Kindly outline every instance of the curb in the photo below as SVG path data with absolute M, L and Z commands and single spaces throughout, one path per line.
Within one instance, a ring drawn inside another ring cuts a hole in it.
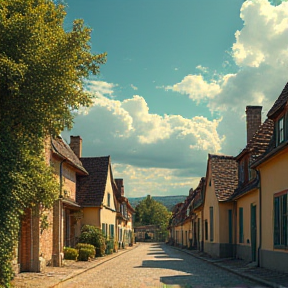
M 57 283 L 51 286 L 48 287 L 51 288 L 57 288 L 57 287 L 65 282 L 70 280 L 90 270 L 107 262 L 122 255 L 123 254 L 127 253 L 139 247 L 139 245 L 135 244 L 134 243 L 133 247 L 129 248 L 129 250 L 125 250 L 120 252 L 121 253 L 115 253 L 115 257 L 113 253 L 112 255 L 114 256 L 107 259 L 106 259 L 100 262 L 96 263 L 85 269 L 79 272 L 69 276 L 66 277 L 68 278 L 63 279 Z
M 244 274 L 236 270 L 229 267 L 223 266 L 218 264 L 217 262 L 209 260 L 209 259 L 196 255 L 184 249 L 180 249 L 176 247 L 170 246 L 170 247 L 174 249 L 190 255 L 196 258 L 204 261 L 208 263 L 218 267 L 222 269 L 230 272 L 234 274 L 253 281 L 266 286 L 268 287 L 277 288 L 285 288 L 285 286 L 280 285 L 270 281 L 262 279 L 261 278 L 250 275 Z

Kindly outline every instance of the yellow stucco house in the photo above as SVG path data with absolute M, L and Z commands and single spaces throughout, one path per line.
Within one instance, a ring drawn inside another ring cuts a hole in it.
M 125 194 L 124 187 L 124 183 L 123 179 L 115 179 L 116 187 L 117 185 L 116 198 L 116 212 L 117 210 L 116 219 L 116 225 L 117 229 L 116 230 L 118 245 L 119 248 L 124 247 L 128 245 L 132 245 L 134 243 L 133 234 L 133 216 L 135 213 L 135 211 L 129 202 L 129 200 L 123 195 Z
M 101 229 L 105 236 L 110 239 L 115 238 L 116 212 L 116 194 L 117 188 L 113 177 L 111 165 L 111 160 L 110 156 L 106 156 L 102 157 L 83 157 L 80 159 L 83 165 L 90 175 L 77 177 L 77 193 L 76 197 L 77 201 L 83 210 L 83 217 L 81 221 L 82 226 L 86 224 L 95 226 Z
M 202 228 L 201 223 L 203 207 L 204 193 L 205 177 L 202 177 L 199 182 L 198 187 L 194 190 L 191 188 L 187 197 L 183 203 L 176 204 L 172 212 L 172 218 L 171 223 L 169 227 L 169 233 L 170 243 L 172 243 L 182 247 L 200 250 L 203 246 L 202 239 Z
M 205 177 L 202 177 L 199 182 L 198 186 L 197 187 L 194 191 L 194 196 L 191 202 L 190 207 L 190 212 L 192 223 L 192 245 L 193 249 L 197 249 L 198 250 L 203 251 L 204 236 L 203 217 L 204 212 L 203 210 L 204 204 L 205 182 Z
M 233 257 L 233 221 L 232 223 L 233 203 L 228 201 L 237 187 L 238 181 L 238 169 L 236 160 L 232 156 L 220 155 L 215 155 L 209 154 L 208 157 L 206 175 L 206 179 L 203 214 L 204 238 L 204 252 L 216 257 Z
M 234 223 L 235 228 L 234 233 L 234 243 L 236 244 L 235 257 L 252 262 L 258 262 L 258 250 L 260 243 L 260 197 L 260 179 L 255 170 L 251 168 L 251 164 L 259 158 L 266 150 L 271 140 L 273 133 L 273 121 L 268 119 L 263 123 L 261 125 L 261 106 L 246 106 L 247 138 L 247 145 L 239 154 L 236 158 L 238 165 L 238 187 L 233 194 L 232 199 L 236 204 L 235 206 L 236 211 L 233 211 L 233 217 L 238 217 Z
M 260 197 L 261 215 L 260 238 L 261 240 L 259 245 L 260 265 L 267 268 L 288 272 L 288 182 L 287 174 L 288 168 L 288 82 L 282 92 L 272 107 L 267 114 L 268 118 L 272 120 L 274 124 L 274 132 L 272 140 L 267 150 L 260 159 L 257 160 L 252 166 L 260 172 L 261 186 Z

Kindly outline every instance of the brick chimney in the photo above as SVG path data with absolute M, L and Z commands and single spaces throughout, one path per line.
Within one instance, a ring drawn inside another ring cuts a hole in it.
M 189 191 L 189 196 L 191 196 L 192 195 L 194 191 L 192 187 Z
M 118 193 L 122 196 L 124 196 L 124 183 L 123 179 L 115 179 L 116 184 L 118 189 Z
M 81 158 L 82 154 L 82 138 L 79 136 L 70 136 L 70 147 L 78 158 Z
M 253 137 L 253 136 L 258 129 L 261 124 L 261 118 L 262 106 L 246 106 L 246 112 L 247 138 L 247 144 Z

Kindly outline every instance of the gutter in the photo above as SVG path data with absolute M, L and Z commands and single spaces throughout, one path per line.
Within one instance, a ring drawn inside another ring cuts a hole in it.
M 63 198 L 62 191 L 62 185 L 63 187 L 62 181 L 63 167 L 63 163 L 66 162 L 67 159 L 63 159 L 60 163 L 60 169 L 59 167 L 60 171 L 59 173 L 60 181 L 60 189 L 59 198 Z

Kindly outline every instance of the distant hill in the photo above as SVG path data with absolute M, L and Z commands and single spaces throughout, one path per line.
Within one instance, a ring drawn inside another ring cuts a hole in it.
M 181 195 L 177 195 L 179 196 L 152 196 L 152 198 L 167 207 L 168 211 L 172 211 L 173 207 L 178 203 L 185 201 L 185 200 L 188 195 L 187 196 Z M 130 203 L 133 208 L 135 208 L 139 203 L 141 201 L 146 198 L 146 196 L 144 197 L 128 197 Z

